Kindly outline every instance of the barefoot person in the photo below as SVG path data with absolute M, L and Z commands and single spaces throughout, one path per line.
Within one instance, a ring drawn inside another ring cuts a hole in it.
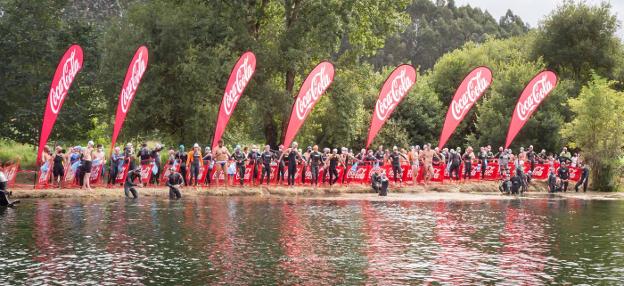
M 322 154 L 318 151 L 318 147 L 319 146 L 315 145 L 312 148 L 312 152 L 310 152 L 308 160 L 308 165 L 310 166 L 311 176 L 311 183 L 315 188 L 318 186 L 319 170 L 320 166 L 322 162 Z
M 427 144 L 422 148 L 425 149 L 421 153 L 421 159 L 423 162 L 425 173 L 425 184 L 429 183 L 433 175 L 434 170 L 433 165 L 433 161 L 434 157 L 438 157 L 435 151 L 431 149 L 431 144 Z
M 83 155 L 82 162 L 82 166 L 83 174 L 82 176 L 83 180 L 81 188 L 82 190 L 83 186 L 86 190 L 91 191 L 92 189 L 90 183 L 90 179 L 91 173 L 92 163 L 94 156 L 94 143 L 93 141 L 89 141 L 86 148 L 83 150 L 82 157 Z
M 408 154 L 408 158 L 410 166 L 411 166 L 412 174 L 412 182 L 414 186 L 417 185 L 417 180 L 419 172 L 420 162 L 419 160 L 420 156 L 420 148 L 417 144 L 416 146 L 412 146 L 411 150 Z
M 228 149 L 224 145 L 223 140 L 218 140 L 218 147 L 213 150 L 214 154 L 215 164 L 214 166 L 215 170 L 216 183 L 218 184 L 221 175 L 226 176 L 225 172 L 226 170 L 226 165 L 230 156 Z M 227 180 L 226 178 L 225 183 L 227 187 Z
M 190 177 L 189 186 L 193 184 L 196 188 L 199 184 L 198 180 L 200 169 L 203 165 L 203 158 L 199 144 L 195 143 L 192 150 L 188 152 L 187 156 L 187 160 L 185 163 L 187 167 L 186 169 L 190 171 Z
M 394 146 L 392 151 L 389 155 L 389 157 L 391 164 L 393 172 L 393 175 L 395 186 L 401 187 L 402 185 L 402 177 L 401 158 L 408 159 L 403 154 L 398 151 L 398 147 Z
M 55 152 L 53 160 L 53 180 L 58 188 L 61 188 L 62 184 L 62 179 L 64 175 L 64 171 L 65 171 L 64 165 L 66 161 L 66 157 L 63 151 L 62 147 L 57 145 L 55 148 Z

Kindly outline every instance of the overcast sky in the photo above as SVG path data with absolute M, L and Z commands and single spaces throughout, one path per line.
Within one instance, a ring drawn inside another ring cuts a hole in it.
M 532 27 L 537 27 L 540 20 L 550 13 L 554 9 L 564 1 L 562 0 L 515 0 L 511 1 L 507 0 L 456 0 L 456 5 L 459 6 L 469 4 L 474 7 L 479 7 L 490 12 L 494 18 L 498 20 L 502 16 L 510 9 L 519 16 Z M 620 24 L 618 34 L 620 38 L 624 39 L 624 30 L 621 25 L 624 25 L 624 0 L 607 0 L 606 2 L 611 3 L 612 7 L 612 11 L 616 13 Z M 585 2 L 591 5 L 598 4 L 604 1 L 600 0 L 585 0 Z

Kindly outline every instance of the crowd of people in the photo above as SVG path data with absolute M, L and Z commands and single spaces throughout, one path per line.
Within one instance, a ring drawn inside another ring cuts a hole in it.
M 90 190 L 90 174 L 92 166 L 103 165 L 102 172 L 108 169 L 107 185 L 115 185 L 118 172 L 126 165 L 129 171 L 124 187 L 127 195 L 136 195 L 132 190 L 137 184 L 132 182 L 140 177 L 140 165 L 153 164 L 151 184 L 158 185 L 163 163 L 170 169 L 172 178 L 166 178 L 167 185 L 173 188 L 172 195 L 177 197 L 181 186 L 211 185 L 213 176 L 208 175 L 200 182 L 200 169 L 205 166 L 209 169 L 208 174 L 215 172 L 216 178 L 225 177 L 225 185 L 243 184 L 246 168 L 251 167 L 251 183 L 255 185 L 264 183 L 269 184 L 271 177 L 271 166 L 277 166 L 277 182 L 295 186 L 297 166 L 303 166 L 303 174 L 310 170 L 311 176 L 310 182 L 306 182 L 306 175 L 299 178 L 301 184 L 309 184 L 315 187 L 326 182 L 331 186 L 340 181 L 344 184 L 347 171 L 339 177 L 338 167 L 342 166 L 346 170 L 358 165 L 391 166 L 394 186 L 402 187 L 402 166 L 409 165 L 414 175 L 419 173 L 422 167 L 424 175 L 424 183 L 429 185 L 436 165 L 444 164 L 452 181 L 470 180 L 474 168 L 480 168 L 481 178 L 483 178 L 489 162 L 498 161 L 501 180 L 500 189 L 506 193 L 516 193 L 526 191 L 531 180 L 531 174 L 536 164 L 545 164 L 549 166 L 549 190 L 553 192 L 560 191 L 566 192 L 568 188 L 569 174 L 569 167 L 583 167 L 582 177 L 575 186 L 576 191 L 581 185 L 586 192 L 589 171 L 577 152 L 572 154 L 564 147 L 558 155 L 544 151 L 536 152 L 532 145 L 526 149 L 522 147 L 515 153 L 501 146 L 495 154 L 489 145 L 478 148 L 478 152 L 469 146 L 465 148 L 432 148 L 430 144 L 412 146 L 408 149 L 395 146 L 390 149 L 379 146 L 374 150 L 361 149 L 359 153 L 344 147 L 337 149 L 323 148 L 321 151 L 317 145 L 301 149 L 296 142 L 288 147 L 280 145 L 277 150 L 272 150 L 268 144 L 261 149 L 255 145 L 242 147 L 236 144 L 231 153 L 221 140 L 213 151 L 208 145 L 203 150 L 197 142 L 188 152 L 184 145 L 168 148 L 166 161 L 161 159 L 162 145 L 158 144 L 150 150 L 144 142 L 136 153 L 134 147 L 130 142 L 122 149 L 116 146 L 108 159 L 102 146 L 89 141 L 85 147 L 77 146 L 65 149 L 57 145 L 52 153 L 48 146 L 44 150 L 41 168 L 52 168 L 51 181 L 60 188 L 65 168 L 72 168 L 75 172 L 78 183 L 82 188 Z M 524 167 L 526 161 L 530 166 L 529 171 L 525 172 Z M 375 172 L 384 173 L 383 169 L 375 168 Z M 509 163 L 516 167 L 514 171 L 509 169 Z M 238 173 L 239 182 L 232 181 Z M 418 176 L 412 176 L 415 185 Z M 560 167 L 555 170 L 555 163 Z

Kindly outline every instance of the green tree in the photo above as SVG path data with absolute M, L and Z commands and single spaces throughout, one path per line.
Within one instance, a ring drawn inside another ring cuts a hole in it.
M 534 58 L 542 57 L 548 67 L 558 71 L 562 76 L 571 78 L 580 81 L 581 85 L 591 79 L 591 70 L 601 75 L 613 79 L 617 61 L 616 57 L 621 54 L 621 42 L 615 35 L 618 25 L 617 19 L 609 4 L 605 2 L 599 5 L 590 5 L 584 2 L 566 1 L 549 15 L 541 24 L 537 34 L 537 39 L 534 43 Z
M 603 191 L 613 191 L 617 189 L 618 183 L 618 174 L 620 159 L 623 154 L 624 124 L 624 92 L 618 92 L 611 87 L 614 83 L 593 73 L 591 82 L 582 88 L 579 96 L 568 101 L 575 117 L 570 123 L 566 124 L 561 134 L 582 149 L 584 159 L 590 166 L 593 189 Z

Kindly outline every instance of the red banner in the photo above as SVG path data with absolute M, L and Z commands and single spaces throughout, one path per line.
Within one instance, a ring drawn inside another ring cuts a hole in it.
M 126 163 L 122 165 L 122 166 L 118 171 L 115 181 L 117 184 L 121 184 L 125 183 L 125 180 L 128 172 L 129 167 L 129 163 Z
M 333 81 L 334 77 L 334 66 L 329 62 L 325 61 L 317 65 L 307 77 L 300 88 L 299 93 L 294 103 L 287 128 L 287 129 L 284 135 L 283 145 L 288 146 L 292 142 L 301 126 L 315 105 Z
M 148 65 L 148 50 L 145 46 L 141 46 L 137 50 L 128 68 L 124 82 L 119 97 L 115 120 L 110 152 L 113 152 L 118 135 L 122 127 L 128 111 L 134 98 L 139 85 Z
M 36 187 L 37 189 L 41 188 L 45 188 L 49 186 L 49 184 L 48 183 L 52 174 L 52 169 L 51 164 L 47 164 L 51 166 L 47 167 L 44 171 L 44 168 L 39 168 L 38 174 Z
M 102 168 L 104 167 L 100 164 L 98 165 L 93 165 L 91 169 L 90 176 L 90 182 L 91 184 L 95 184 L 98 183 L 102 173 Z
M 220 107 L 212 143 L 213 149 L 216 149 L 218 141 L 220 140 L 230 118 L 235 108 L 247 85 L 255 72 L 256 64 L 256 59 L 254 54 L 250 50 L 241 56 L 236 63 L 233 68 L 226 86 L 222 101 Z
M 67 95 L 69 89 L 77 74 L 81 69 L 83 65 L 83 51 L 79 45 L 71 45 L 61 59 L 58 65 L 52 81 L 44 114 L 37 157 L 37 162 L 39 163 L 43 151 L 63 103 Z
M 141 167 L 141 174 L 140 172 L 141 178 L 141 183 L 145 184 L 146 185 L 149 183 L 152 176 L 152 170 L 154 166 L 153 164 L 142 164 Z
M 510 123 L 505 146 L 508 147 L 524 125 L 535 111 L 539 105 L 550 93 L 557 86 L 557 77 L 554 72 L 546 70 L 541 72 L 529 82 L 522 93 L 514 110 L 514 113 Z
M 416 70 L 410 65 L 404 64 L 397 67 L 390 75 L 385 82 L 380 92 L 372 118 L 367 141 L 366 148 L 368 148 L 383 125 L 393 112 L 398 105 L 405 97 L 416 82 Z
M 9 165 L 8 165 L 3 168 L 3 171 L 7 179 L 7 186 L 10 187 L 14 186 L 18 170 L 19 170 L 19 163 L 14 163 Z
M 448 110 L 438 146 L 442 149 L 452 134 L 474 105 L 492 83 L 492 73 L 489 68 L 482 66 L 474 69 L 466 76 L 456 91 Z
M 71 186 L 77 185 L 76 182 L 76 170 L 69 165 L 67 166 L 65 166 L 65 173 L 63 179 L 63 187 L 67 188 Z

